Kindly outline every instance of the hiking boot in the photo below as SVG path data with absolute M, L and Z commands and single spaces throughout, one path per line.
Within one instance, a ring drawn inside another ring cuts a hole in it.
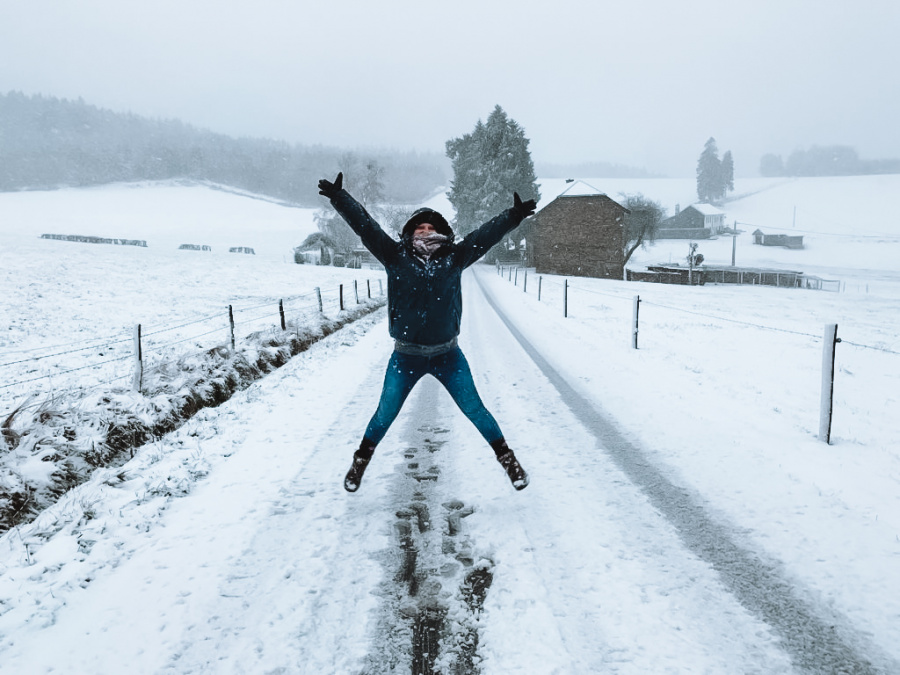
M 513 486 L 517 490 L 522 490 L 530 483 L 527 474 L 517 460 L 512 450 L 509 450 L 497 456 L 497 460 L 505 470 Z
M 353 462 L 344 480 L 344 488 L 349 492 L 354 492 L 358 490 L 365 470 L 372 457 L 374 450 L 374 446 L 369 447 L 362 447 L 354 453 Z

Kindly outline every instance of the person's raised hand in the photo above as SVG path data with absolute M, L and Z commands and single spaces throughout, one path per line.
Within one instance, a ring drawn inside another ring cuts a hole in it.
M 514 209 L 518 211 L 524 219 L 534 214 L 536 209 L 536 202 L 532 199 L 523 202 L 517 192 L 514 192 Z
M 340 171 L 333 183 L 325 179 L 321 179 L 318 184 L 320 194 L 330 199 L 334 197 L 342 188 L 342 180 L 343 176 Z

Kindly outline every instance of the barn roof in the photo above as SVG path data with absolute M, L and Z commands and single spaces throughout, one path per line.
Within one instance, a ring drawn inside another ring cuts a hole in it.
M 559 193 L 556 197 L 569 196 L 592 196 L 601 195 L 606 196 L 606 193 L 581 180 L 575 180 L 566 187 L 566 189 Z
M 556 205 L 577 200 L 583 199 L 587 200 L 599 198 L 608 202 L 617 207 L 626 213 L 630 213 L 630 210 L 625 207 L 611 198 L 606 193 L 598 192 L 587 194 L 561 194 L 556 197 L 549 203 L 539 209 L 538 214 L 550 207 Z

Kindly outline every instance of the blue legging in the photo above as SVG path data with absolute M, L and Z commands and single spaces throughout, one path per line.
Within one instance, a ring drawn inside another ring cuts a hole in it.
M 468 363 L 461 350 L 457 347 L 447 352 L 434 356 L 416 356 L 393 352 L 387 367 L 381 396 L 378 407 L 365 432 L 365 438 L 375 444 L 380 442 L 399 413 L 402 406 L 416 383 L 426 374 L 432 375 L 443 384 L 460 409 L 475 426 L 489 444 L 502 439 L 503 435 L 495 419 L 485 407 L 476 390 Z

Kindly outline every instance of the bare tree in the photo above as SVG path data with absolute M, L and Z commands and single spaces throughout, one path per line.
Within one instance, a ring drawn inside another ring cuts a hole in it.
M 412 216 L 415 208 L 407 206 L 385 205 L 379 209 L 380 221 L 385 230 L 399 237 L 403 227 Z
M 371 159 L 363 161 L 353 153 L 345 153 L 340 159 L 340 170 L 344 175 L 344 186 L 376 219 L 380 214 L 381 206 L 384 202 L 383 169 L 376 161 Z M 317 210 L 314 216 L 318 229 L 332 242 L 337 252 L 346 259 L 360 243 L 359 238 L 341 217 L 330 206 Z
M 622 205 L 629 211 L 625 217 L 625 233 L 623 241 L 624 264 L 628 261 L 637 248 L 642 247 L 656 239 L 660 223 L 665 216 L 665 210 L 660 203 L 649 199 L 638 193 L 637 194 L 623 195 Z

